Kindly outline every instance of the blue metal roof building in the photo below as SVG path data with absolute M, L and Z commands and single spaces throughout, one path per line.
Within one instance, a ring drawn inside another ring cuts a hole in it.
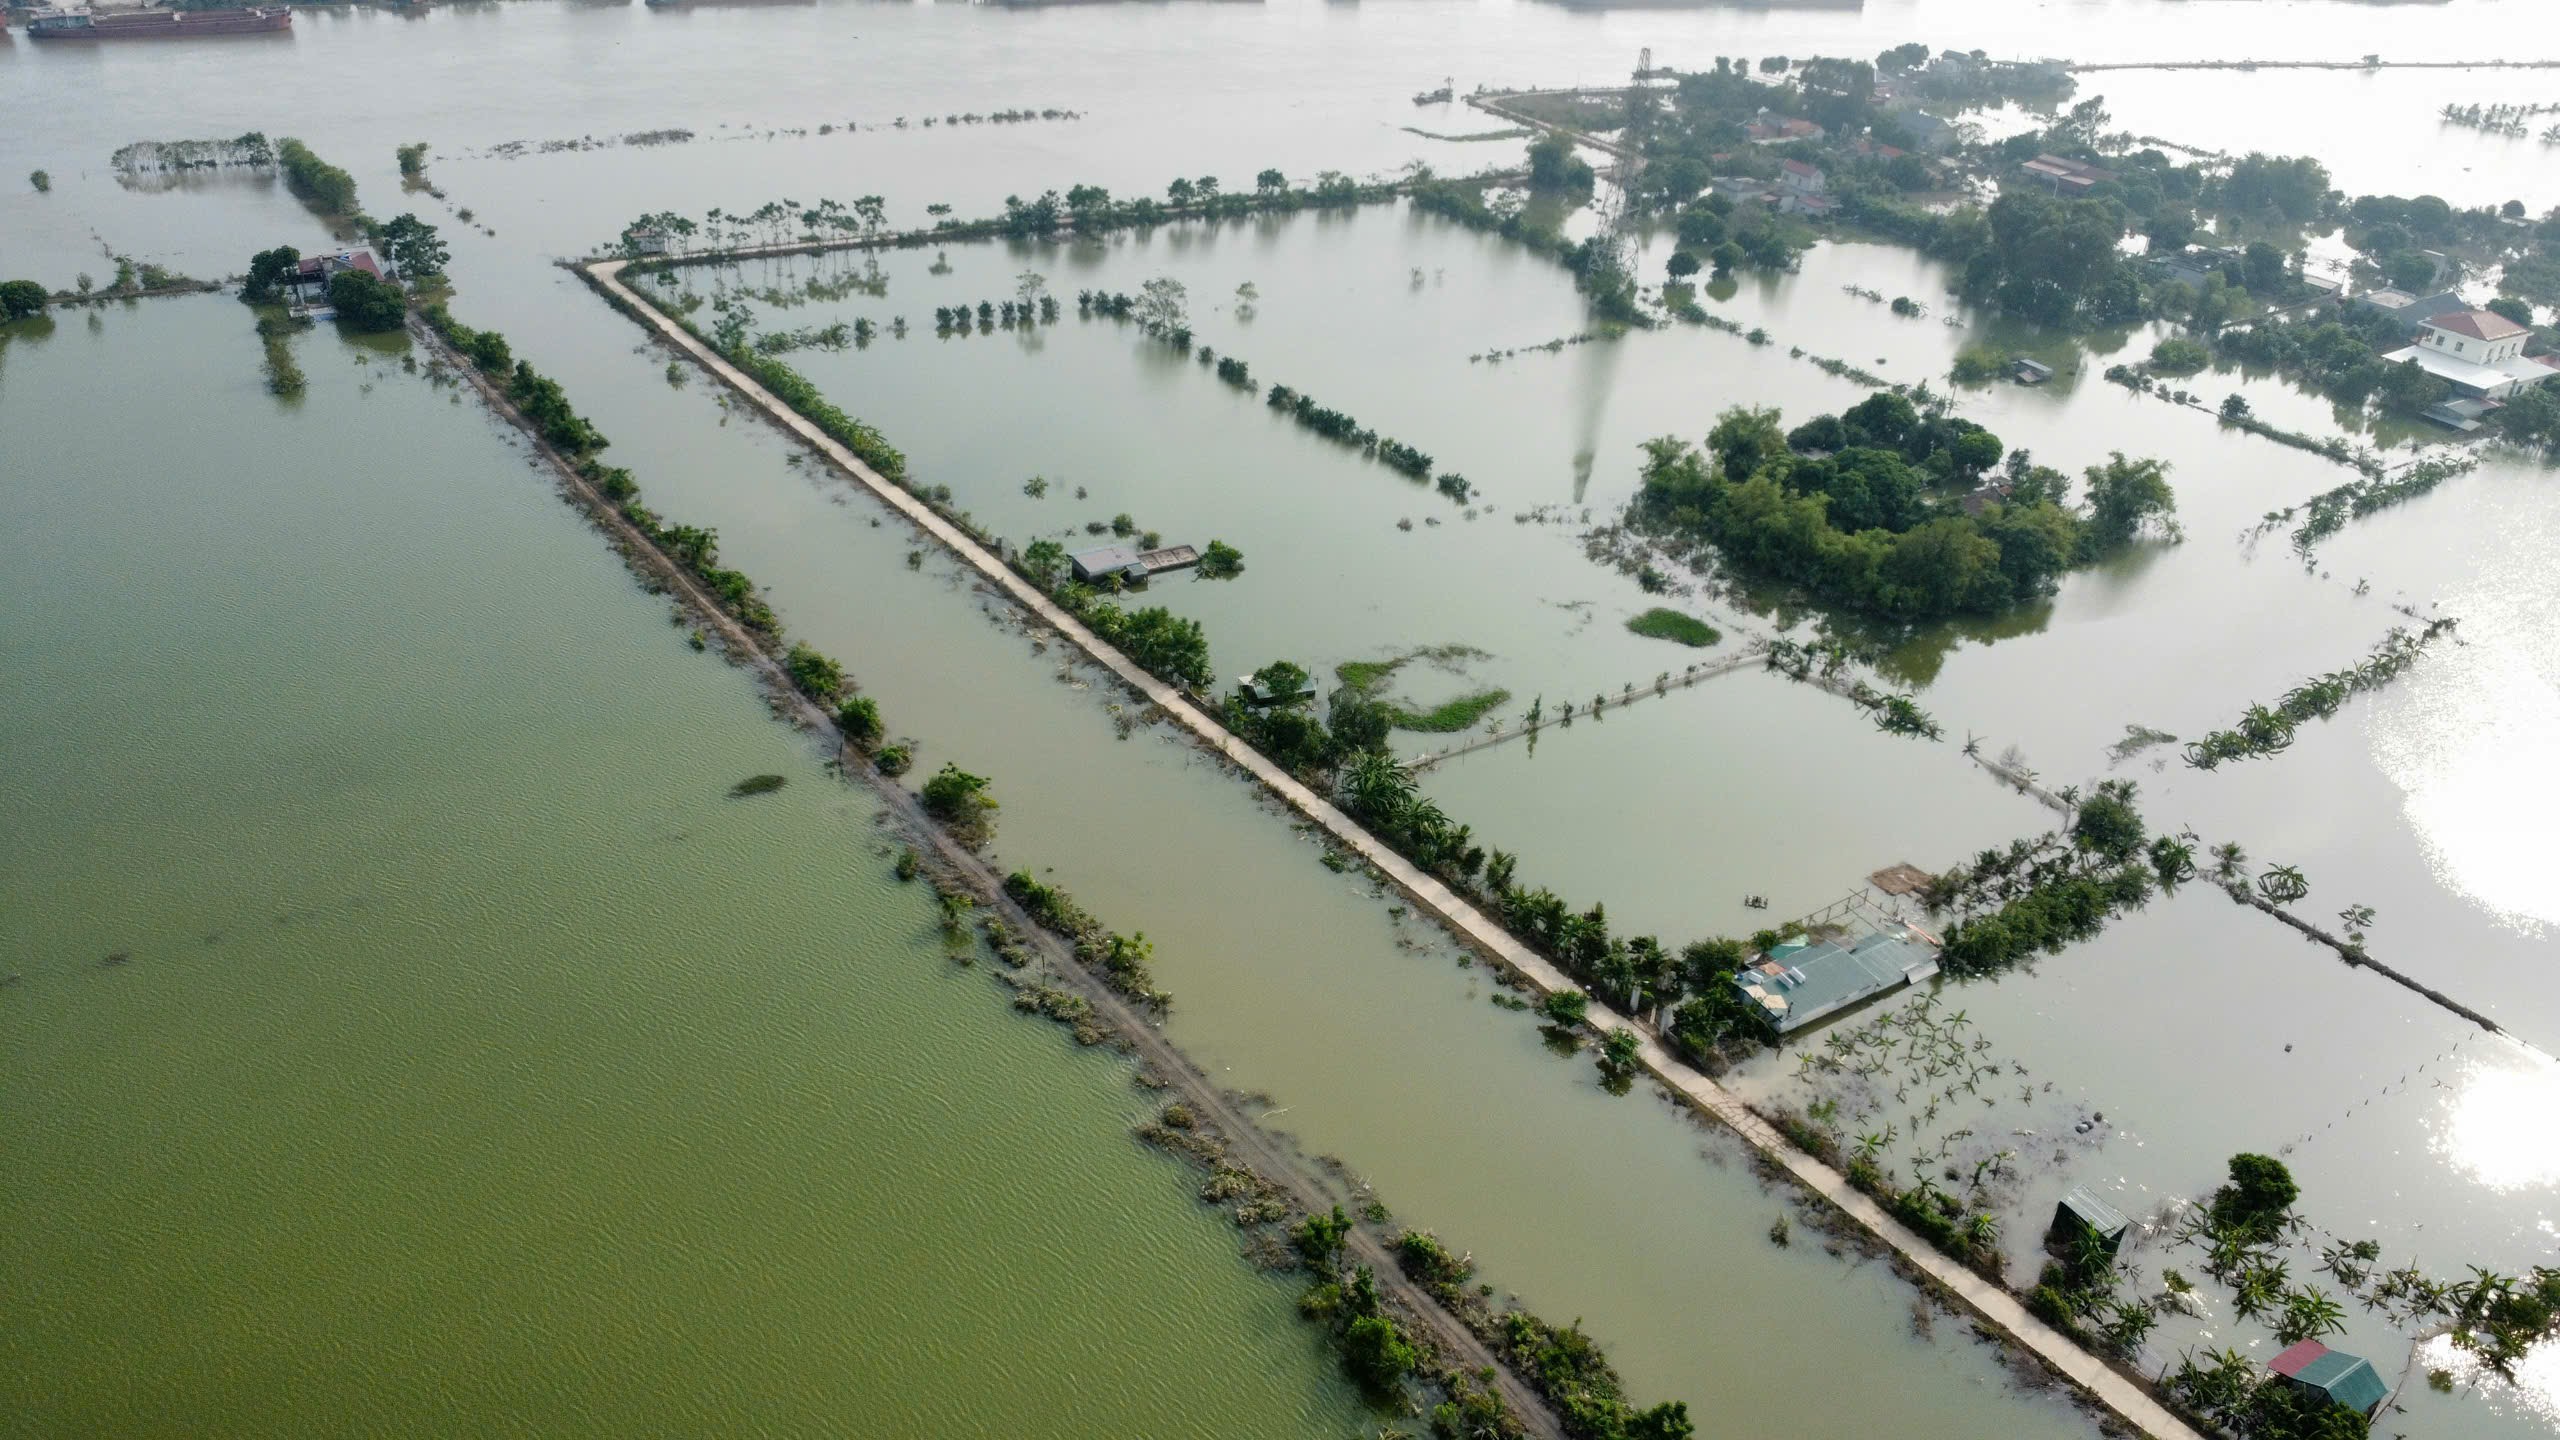
M 1938 951 L 1921 933 L 1905 925 L 1900 932 L 1876 931 L 1858 938 L 1782 942 L 1736 973 L 1733 982 L 1748 1007 L 1778 1036 L 1790 1035 L 1876 995 L 1936 974 Z
M 2304 1340 L 2281 1352 L 2269 1365 L 2279 1380 L 2303 1391 L 2323 1397 L 2368 1419 L 2389 1395 L 2389 1389 L 2366 1359 L 2330 1349 L 2316 1340 Z

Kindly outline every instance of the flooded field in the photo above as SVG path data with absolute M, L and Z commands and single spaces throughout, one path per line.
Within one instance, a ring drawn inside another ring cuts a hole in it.
M 1255 1277 L 1185 1171 L 1136 1147 L 1125 1128 L 1148 1108 L 1121 1068 L 1012 1013 L 984 972 L 951 964 L 920 889 L 894 882 L 866 799 L 830 780 L 717 659 L 697 654 L 474 407 L 324 333 L 303 340 L 312 391 L 290 409 L 259 393 L 247 314 L 217 298 L 160 304 L 8 347 L 0 410 L 16 460 L 0 503 L 26 551 L 6 576 L 6 841 L 5 1141 L 0 1274 L 14 1299 L 1 1404 L 16 1434 L 635 1432 L 662 1427 L 981 1433 L 1347 1433 L 1366 1409 L 1295 1316 L 1291 1288 Z M 106 418 L 88 378 L 104 367 L 161 396 L 161 426 L 33 428 L 33 416 Z M 785 772 L 778 794 L 728 799 L 740 776 Z
M 9 1029 L 11 1281 L 61 1322 L 10 1343 L 48 1433 L 131 1428 L 174 1412 L 287 1430 L 360 1403 L 399 1429 L 545 1415 L 554 1434 L 630 1416 L 979 1433 L 1351 1433 L 1379 1422 L 1177 1174 L 1125 1142 L 1141 1099 L 939 957 L 924 898 L 893 886 L 860 797 L 827 781 L 735 676 L 696 655 L 479 414 L 377 350 L 304 336 L 312 394 L 283 408 L 260 392 L 248 313 L 220 297 L 58 313 L 0 343 L 12 527 L 45 562 L 10 572 L 11 905 Z M 2443 1272 L 2546 1261 L 2559 1239 L 2550 815 L 2560 797 L 2560 618 L 2542 561 L 2560 535 L 2549 470 L 2504 457 L 2298 555 L 2258 521 L 2355 473 L 2100 380 L 2165 331 L 2059 340 L 1968 310 L 1934 261 L 1848 237 L 1709 293 L 1709 310 L 1771 343 L 1684 325 L 1540 348 L 1591 328 L 1568 274 L 1539 256 L 1394 203 L 1055 242 L 980 242 L 677 270 L 666 302 L 742 300 L 763 332 L 870 321 L 878 339 L 788 358 L 994 535 L 1085 544 L 1111 522 L 1245 553 L 1239 578 L 1159 580 L 1148 599 L 1204 623 L 1221 683 L 1264 663 L 1406 662 L 1388 693 L 1416 707 L 1503 691 L 1470 732 L 1396 736 L 1408 759 L 1823 623 L 1799 597 L 1680 576 L 1659 596 L 1585 551 L 1634 495 L 1642 441 L 1702 437 L 1728 405 L 1836 412 L 1866 394 L 1813 357 L 1940 389 L 1958 349 L 1985 341 L 2061 362 L 2055 385 L 1957 389 L 1958 411 L 2070 473 L 2119 450 L 2169 461 L 2184 534 L 2071 575 L 2049 603 L 1900 637 L 1871 673 L 1930 712 L 1943 740 L 1895 738 L 1842 698 L 1752 667 L 1427 770 L 1424 791 L 1540 883 L 1676 943 L 1810 912 L 1897 861 L 1937 870 L 2058 821 L 1965 756 L 2015 752 L 2051 786 L 2133 778 L 2145 816 L 2307 875 L 2306 917 L 2369 904 L 2374 955 L 2499 1020 L 2494 1038 L 2198 883 L 2006 978 L 1939 989 L 2030 1083 L 1983 1114 L 2024 1155 L 2000 1215 L 2013 1280 L 2063 1189 L 2088 1183 L 2140 1218 L 2207 1193 L 2234 1150 L 2282 1152 L 2315 1224 Z M 2118 61 L 2195 57 L 2188 7 L 2140 2 L 1618 11 L 1426 2 L 1385 7 L 473 7 L 302 15 L 290 40 L 162 50 L 0 48 L 0 270 L 67 287 L 127 256 L 218 277 L 268 245 L 331 243 L 271 175 L 119 181 L 106 156 L 129 139 L 298 133 L 355 174 L 368 208 L 446 227 L 456 311 L 560 379 L 664 514 L 710 527 L 798 635 L 845 659 L 920 758 L 989 772 L 1004 803 L 997 850 L 1155 942 L 1180 1044 L 1544 1315 L 1583 1318 L 1642 1398 L 1686 1398 L 1710 1432 L 2074 1435 L 2092 1428 L 1871 1260 L 1767 1237 L 1788 1206 L 1733 1141 L 1553 1050 L 1443 938 L 1102 682 L 560 270 L 643 214 L 879 193 L 899 226 L 1080 182 L 1154 193 L 1174 174 L 1466 172 L 1520 159 L 1488 115 L 1408 100 L 1429 85 L 1616 83 L 1645 45 L 1665 64 L 1930 42 Z M 2440 126 L 2447 98 L 2533 98 L 2548 72 L 2118 72 L 2083 77 L 2125 130 L 2223 149 L 2317 152 L 2343 188 L 2560 202 L 2534 144 Z M 2215 55 L 2493 57 L 2513 7 L 2219 7 Z M 2117 759 L 2128 725 L 2190 739 L 2435 615 L 2461 624 L 2407 673 L 2263 759 L 2197 772 L 2168 743 Z M 2408 1431 L 2484 1439 L 2560 1430 L 2550 1346 L 2504 1383 L 2433 1345 L 2417 1367 L 2460 1370 L 2453 1394 L 2407 1386 Z M 1471 481 L 1457 501 L 1292 425 L 1260 399 L 1274 381 L 1313 394 Z M 1178 279 L 1199 341 L 1251 366 L 1246 390 L 1074 300 Z M 2319 435 L 2340 417 L 2274 377 L 2207 372 L 2186 385 Z M 938 337 L 934 309 L 1012 299 L 1029 273 L 1063 304 L 1056 325 Z M 2145 1369 L 2196 1343 L 2272 1353 L 2265 1327 L 2219 1314 L 2161 1327 Z M 1791 1049 L 1745 1065 L 1736 1084 L 1777 1106 L 1815 1101 Z M 2408 1337 L 2352 1309 L 2344 1338 L 2398 1381 Z M 1703 650 L 1628 631 L 1655 604 L 1716 627 Z M 203 1309 L 291 1323 L 210 1347 L 188 1325 Z M 434 194 L 400 187 L 391 147 L 424 139 Z M 1073 115 L 925 127 L 922 118 L 1015 107 Z M 2195 1264 L 2159 1238 L 2136 1251 L 2138 1275 Z M 150 433 L 108 419 L 134 392 L 157 396 Z M 777 796 L 721 798 L 755 771 L 790 772 Z M 1859 1387 L 1828 1384 L 1837 1346 L 1862 1355 Z

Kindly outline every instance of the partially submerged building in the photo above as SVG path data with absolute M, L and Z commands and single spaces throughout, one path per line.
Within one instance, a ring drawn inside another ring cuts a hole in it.
M 1860 936 L 1786 941 L 1771 947 L 1736 973 L 1733 982 L 1744 1002 L 1771 1032 L 1782 1039 L 1874 997 L 1937 975 L 1939 948 L 1933 937 L 1906 922 Z
M 347 271 L 360 271 L 381 280 L 393 278 L 391 272 L 379 262 L 369 249 L 356 248 L 301 257 L 294 273 L 285 282 L 293 302 L 307 306 L 326 306 L 328 298 L 328 283 L 335 275 Z
M 2351 297 L 2346 303 L 2360 312 L 2389 317 L 2404 338 L 2414 339 L 2423 323 L 2437 316 L 2470 308 L 2459 295 L 2449 291 L 2415 295 L 2395 289 L 2378 289 Z
M 2046 1235 L 2047 1248 L 2065 1256 L 2076 1256 L 2084 1245 L 2095 1242 L 2110 1260 L 2117 1256 L 2131 1225 L 2126 1216 L 2082 1185 L 2071 1190 L 2059 1202 Z
M 2369 1420 L 2389 1395 L 2389 1389 L 2368 1361 L 2348 1353 L 2332 1350 L 2316 1340 L 2304 1340 L 2284 1350 L 2269 1363 L 2276 1380 L 2311 1396 L 2322 1398 Z
M 1189 545 L 1177 545 L 1144 550 L 1130 544 L 1118 543 L 1072 552 L 1068 557 L 1074 580 L 1090 584 L 1101 583 L 1116 576 L 1123 584 L 1141 584 L 1155 573 L 1197 565 L 1200 558 L 1199 550 Z
M 2431 375 L 2447 381 L 2460 395 L 2501 401 L 2523 389 L 2545 383 L 2560 374 L 2549 357 L 2527 357 L 2522 352 L 2531 330 L 2493 311 L 2462 310 L 2428 319 L 2419 326 L 2415 344 L 2383 355 L 2386 363 L 2414 363 Z

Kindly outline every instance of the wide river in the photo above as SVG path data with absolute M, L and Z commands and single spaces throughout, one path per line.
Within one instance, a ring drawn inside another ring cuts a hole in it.
M 0 343 L 0 501 L 17 558 L 0 570 L 1 923 L 0 1277 L 36 1322 L 8 1326 L 5 1412 L 36 1433 L 563 1433 L 1338 1434 L 1377 1423 L 1175 1170 L 1125 1141 L 1140 1097 L 940 955 L 925 900 L 889 879 L 869 817 L 719 664 L 696 655 L 473 406 L 326 330 L 296 342 L 312 393 L 286 406 L 263 393 L 248 312 L 217 297 L 56 316 Z M 105 279 L 117 254 L 219 276 L 265 245 L 328 241 L 266 176 L 121 184 L 106 157 L 129 140 L 293 133 L 353 172 L 374 214 L 417 208 L 454 242 L 455 308 L 561 378 L 666 514 L 711 526 L 796 630 L 845 660 L 922 751 L 996 776 L 1003 852 L 1157 942 L 1177 1040 L 1540 1311 L 1593 1328 L 1642 1396 L 1687 1398 L 1707 1433 L 2078 1435 L 2090 1422 L 2033 1390 L 1876 1264 L 1765 1238 L 1782 1210 L 1729 1141 L 1554 1055 L 1437 941 L 1183 746 L 1116 724 L 1082 673 L 998 622 L 967 583 L 706 388 L 550 263 L 610 241 L 633 214 L 880 193 L 901 225 L 1080 181 L 1150 191 L 1174 175 L 1472 168 L 1517 157 L 1481 114 L 1409 100 L 1434 85 L 1614 83 L 1647 45 L 1662 64 L 1930 43 L 2096 59 L 2560 56 L 2560 28 L 2512 4 L 1944 3 L 1643 9 L 1295 2 L 1254 6 L 526 5 L 301 14 L 291 37 L 182 47 L 0 48 L 0 278 Z M 1717 302 L 1776 348 L 1693 330 L 1471 363 L 1583 327 L 1563 276 L 1500 243 L 1381 207 L 1343 217 L 885 257 L 869 289 L 755 309 L 771 328 L 906 316 L 911 338 L 794 359 L 997 532 L 1023 540 L 1126 511 L 1171 538 L 1239 544 L 1245 580 L 1159 588 L 1209 627 L 1223 675 L 1287 654 L 1314 667 L 1452 641 L 1485 650 L 1461 679 L 1414 665 L 1398 683 L 1581 699 L 1687 661 L 1619 624 L 1647 601 L 1578 543 L 1630 493 L 1639 440 L 1703 432 L 1727 403 L 1838 409 L 1861 392 L 1785 355 L 1790 345 L 1916 380 L 1991 326 L 1943 301 L 1946 278 L 1900 249 L 1837 244 Z M 2087 575 L 2005 632 L 1926 635 L 1895 661 L 1949 731 L 2021 748 L 2054 784 L 2102 776 L 2127 723 L 2192 735 L 2364 651 L 2408 606 L 2461 615 L 2465 639 L 2264 763 L 2206 776 L 2129 760 L 2152 816 L 2305 868 L 2315 916 L 2372 903 L 2376 952 L 2554 1047 L 2552 815 L 2560 807 L 2560 601 L 2540 564 L 2560 536 L 2548 472 L 2504 461 L 2330 541 L 2315 572 L 2243 530 L 2352 473 L 2096 382 L 2073 384 L 1967 395 L 1966 413 L 2071 470 L 2117 448 L 2173 460 L 2189 540 Z M 2061 1084 L 2018 1128 L 2104 1110 L 2109 1127 L 2015 1197 L 2013 1273 L 2065 1183 L 2103 1183 L 2136 1209 L 2211 1187 L 2224 1154 L 2291 1141 L 2314 1218 L 2445 1270 L 2548 1258 L 2560 1184 L 2551 1062 L 2419 1004 L 2203 890 L 1961 999 L 2004 1054 Z M 1752 673 L 1436 772 L 1431 793 L 1540 881 L 1677 939 L 1817 907 L 1896 859 L 1937 867 L 2051 822 L 1944 746 L 1886 739 L 1835 698 Z M 2126 72 L 2085 77 L 2125 129 L 2221 148 L 2318 153 L 2344 188 L 2560 204 L 2551 150 L 2438 124 L 2446 100 L 2540 100 L 2548 72 Z M 1182 277 L 1207 341 L 1436 454 L 1489 495 L 1475 516 L 1295 432 L 1105 322 L 937 343 L 935 305 L 1006 297 L 1026 269 L 1063 294 Z M 2406 1394 L 2412 1433 L 2505 1436 L 2560 1427 L 2560 1377 L 2538 1364 L 2524 1383 Z M 2329 413 L 2265 377 L 2204 377 L 2307 429 Z M 1943 304 L 1956 325 L 1894 320 L 1846 283 Z M 923 129 L 921 117 L 1012 106 L 1080 118 Z M 804 262 L 725 277 L 759 291 L 863 270 Z M 392 147 L 416 140 L 444 197 L 401 193 Z M 2406 1339 L 2355 1315 L 2352 1338 L 2396 1379 Z M 729 782 L 788 771 L 779 795 L 728 801 Z M 1699 597 L 1730 635 L 1773 618 Z M 2201 1337 L 2264 1350 L 2262 1326 Z

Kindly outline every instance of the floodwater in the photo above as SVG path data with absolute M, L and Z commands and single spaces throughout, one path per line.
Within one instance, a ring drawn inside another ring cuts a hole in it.
M 10 920 L 0 939 L 0 1149 L 0 1282 L 12 1297 L 0 1398 L 12 1435 L 845 1433 L 908 1434 L 1348 1433 L 1365 1410 L 1294 1314 L 1294 1292 L 1238 1261 L 1231 1226 L 1192 1200 L 1193 1176 L 1128 1138 L 1148 1104 L 1118 1066 L 1011 1012 L 987 974 L 946 959 L 924 891 L 894 882 L 866 799 L 830 779 L 717 658 L 696 654 L 477 409 L 324 331 L 298 341 L 311 390 L 291 405 L 263 394 L 246 310 L 216 298 L 155 304 L 9 343 L 0 422 L 14 438 L 0 507 L 21 551 L 6 572 L 0 858 Z M 151 426 L 118 425 L 98 374 L 158 396 Z M 777 794 L 733 801 L 727 787 L 760 771 L 791 777 Z
M 1643 1097 L 1609 1098 L 1432 940 L 1183 746 L 1118 727 L 1056 651 L 987 621 L 972 588 L 851 494 L 665 361 L 551 261 L 608 242 L 634 214 L 881 193 L 899 224 L 1080 181 L 1151 190 L 1174 174 L 1469 169 L 1516 159 L 1516 144 L 1429 140 L 1495 128 L 1464 107 L 1413 107 L 1417 89 L 1616 80 L 1644 45 L 1671 66 L 1732 54 L 1870 53 L 1908 39 L 2092 59 L 2183 59 L 2204 50 L 2191 6 L 2147 3 L 1590 10 L 1417 4 L 1001 8 L 517 6 L 303 15 L 289 40 L 177 48 L 0 48 L 0 176 L 50 169 L 53 193 L 0 185 L 1 270 L 64 285 L 114 252 L 217 275 L 269 244 L 326 241 L 271 181 L 233 176 L 127 189 L 105 162 L 128 139 L 300 133 L 357 177 L 368 208 L 445 224 L 463 319 L 501 327 L 597 420 L 663 512 L 711 526 L 798 632 L 848 661 L 904 733 L 998 781 L 1002 852 L 1157 940 L 1177 1037 L 1319 1152 L 1335 1154 L 1544 1313 L 1585 1318 L 1643 1396 L 1681 1395 L 1724 1428 L 2062 1435 L 2086 1422 L 2011 1385 L 1971 1341 L 1915 1336 L 1898 1281 L 1764 1234 L 1779 1208 L 1724 1142 Z M 1791 346 L 1933 384 L 1968 339 L 2051 345 L 1963 313 L 1936 267 L 1891 246 L 1826 244 L 1792 278 L 1748 277 L 1714 307 L 1774 344 L 1685 329 L 1528 353 L 1584 326 L 1566 277 L 1497 241 L 1392 207 L 1051 246 L 971 245 L 882 256 L 886 293 L 755 308 L 769 328 L 906 316 L 910 337 L 793 361 L 993 530 L 1019 542 L 1127 513 L 1171 539 L 1239 545 L 1241 580 L 1159 584 L 1153 599 L 1205 621 L 1225 676 L 1286 655 L 1314 668 L 1452 643 L 1486 652 L 1450 670 L 1407 666 L 1397 693 L 1425 703 L 1486 686 L 1554 704 L 1649 681 L 1812 613 L 1703 591 L 1667 597 L 1727 632 L 1701 653 L 1623 630 L 1654 598 L 1581 553 L 1631 491 L 1642 439 L 1703 433 L 1727 404 L 1836 410 L 1863 392 L 1787 354 Z M 2051 822 L 1957 753 L 2016 746 L 2051 783 L 2086 783 L 2130 722 L 2191 736 L 2363 652 L 2410 607 L 2461 616 L 2464 641 L 2304 734 L 2287 755 L 2205 774 L 2133 760 L 2148 815 L 2304 868 L 2316 906 L 2375 905 L 2375 952 L 2554 1048 L 2560 996 L 2546 980 L 2560 660 L 2541 562 L 2560 528 L 2546 471 L 2502 461 L 2333 538 L 2310 573 L 2254 521 L 2353 474 L 2097 380 L 2154 336 L 2098 338 L 2062 384 L 1966 392 L 1964 412 L 2067 470 L 2119 449 L 2172 461 L 2187 538 L 2074 577 L 2055 600 L 1991 629 L 1926 633 L 1888 665 L 1949 733 L 1940 745 L 1883 736 L 1837 698 L 1752 671 L 1450 763 L 1427 786 L 1541 882 L 1672 938 L 1748 927 L 1828 901 L 1894 860 L 1936 867 Z M 2136 1210 L 2210 1188 L 2224 1154 L 2291 1140 L 2313 1218 L 2447 1270 L 2528 1264 L 2554 1246 L 2547 1061 L 2479 1034 L 2199 887 L 2026 974 L 1948 994 L 2059 1098 L 2108 1117 L 2104 1143 L 2039 1168 L 2008 1225 L 2020 1265 L 2041 1204 L 2074 1180 L 2108 1183 Z M 2121 128 L 2224 149 L 2317 150 L 2347 188 L 2560 202 L 2543 150 L 2437 124 L 2445 100 L 2533 99 L 2533 72 L 2133 72 L 2090 77 Z M 736 683 L 678 653 L 666 673 L 703 676 L 694 710 L 638 715 L 679 683 L 632 684 L 633 645 L 665 658 L 667 634 L 580 528 L 492 448 L 419 475 L 472 467 L 519 558 L 474 557 L 624 639 L 528 640 L 519 664 L 444 662 L 455 683 L 539 707 L 569 662 L 634 730 L 550 824 L 585 824 L 730 723 L 743 756 L 789 753 Z M 1477 514 L 1312 437 L 1071 301 L 1163 275 L 1185 282 L 1201 340 L 1425 450 L 1478 485 Z M 2211 54 L 2336 58 L 2522 54 L 2513 5 L 2215 7 Z M 1296 1376 L 1306 1343 L 1203 1225 L 1196 1256 L 1167 1264 L 1249 1318 L 1183 1320 L 1251 1352 L 1197 1363 Z M 920 913 L 885 925 L 900 965 L 858 993 L 946 1027 L 984 1010 L 982 987 L 932 961 Z M 842 920 L 783 935 L 744 884 L 683 958 L 805 963 Z M 2493 1386 L 2410 1400 L 2431 1435 L 2541 1433 L 2551 1391 Z M 937 341 L 934 306 L 1006 298 L 1027 269 L 1070 302 L 1055 328 Z M 343 361 L 312 338 L 296 435 L 337 477 L 378 449 L 320 400 Z M 185 376 L 263 408 L 245 324 L 164 341 Z M 342 851 L 308 818 L 219 843 L 273 875 Z M 776 1067 L 878 1063 L 883 1042 L 772 1028 L 753 1058 Z M 842 795 L 823 848 L 845 862 L 804 904 L 855 905 L 874 870 Z M 2190 385 L 2317 431 L 2329 410 L 2263 378 L 2205 375 Z M 455 968 L 517 952 L 447 890 L 432 920 Z M 716 756 L 698 789 L 715 818 L 818 803 L 814 774 L 769 802 L 719 802 L 727 778 L 790 763 Z M 1038 1133 L 1082 1125 L 1105 1155 L 1130 1104 L 1104 1066 L 1084 1067 L 1096 1097 Z M 0 402 L 82 339 L 76 312 L 43 344 L 0 348 Z M 1179 1230 L 1183 1187 L 1131 1166 L 1128 1226 Z M 756 289 L 863 272 L 859 262 L 807 260 L 688 280 Z M 505 157 L 494 147 L 671 127 L 696 140 Z M 922 129 L 922 115 L 1019 106 L 1076 109 L 1081 119 Z M 995 1098 L 932 1122 L 942 1140 L 1017 1139 Z M 160 597 L 133 585 L 93 601 L 94 625 L 147 629 Z M 1048 1254 L 1018 1266 L 1008 1303 L 1074 1303 Z M 1344 1398 L 1313 1369 L 1293 1392 L 1309 1423 L 1345 1428 Z M 391 147 L 417 139 L 446 198 L 399 192 Z M 1040 1037 L 985 1049 L 1054 1095 Z M 1874 1383 L 1846 1389 L 1808 1334 L 1857 1348 Z M 898 1193 L 945 1211 L 976 1189 L 935 1173 Z M 289 495 L 257 504 L 260 525 L 304 537 L 312 519 Z M 457 829 L 403 836 L 423 857 L 489 850 Z M 1088 1203 L 1074 1183 L 1014 1180 L 1024 1206 Z M 380 915 L 336 920 L 339 948 L 381 944 Z M 677 859 L 646 887 L 711 907 Z M 1916 321 L 1843 291 L 1848 283 L 1929 305 Z M 199 1282 L 235 1304 L 253 1283 L 237 1264 Z M 949 1394 L 1028 1394 L 1014 1369 Z M 494 784 L 479 826 L 524 825 Z M 104 463 L 88 436 L 61 435 L 79 473 Z M 804 1302 L 851 1303 L 803 1266 Z M 628 1257 L 581 1253 L 586 1284 Z M 364 405 L 421 388 L 386 375 Z M 2377 1363 L 2404 1342 L 2359 1329 Z M 260 892 L 217 872 L 206 897 Z M 405 643 L 452 648 L 452 622 Z M 657 923 L 625 943 L 670 953 Z

